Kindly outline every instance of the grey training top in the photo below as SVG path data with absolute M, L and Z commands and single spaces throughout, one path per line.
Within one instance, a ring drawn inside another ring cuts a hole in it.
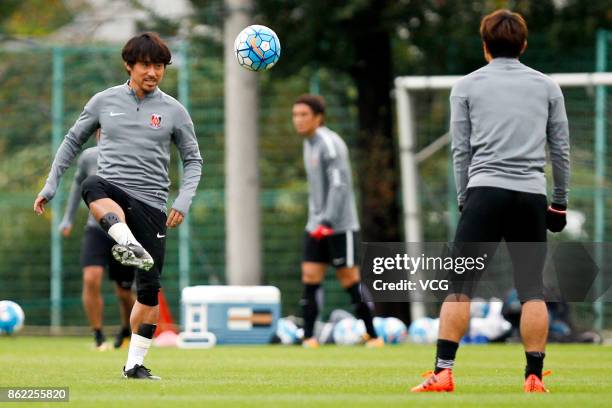
M 101 135 L 99 144 L 98 175 L 117 186 L 133 197 L 149 205 L 165 211 L 170 182 L 168 171 L 171 141 L 176 145 L 183 163 L 183 182 L 178 195 L 171 207 L 185 215 L 187 213 L 201 176 L 202 161 L 195 135 L 193 123 L 187 111 L 178 101 L 157 88 L 141 101 L 127 83 L 104 90 L 92 97 L 75 123 L 69 131 L 57 152 L 47 181 L 40 195 L 50 201 L 55 194 L 61 177 L 77 155 L 83 145 L 97 128 L 101 127 Z
M 74 223 L 75 216 L 81 201 L 81 184 L 88 176 L 97 174 L 97 169 L 98 147 L 91 147 L 82 152 L 77 163 L 77 168 L 72 186 L 69 195 L 63 219 L 60 225 L 60 230 Z M 87 222 L 87 227 L 96 227 L 101 228 L 93 216 L 90 213 Z
M 545 147 L 548 143 L 552 165 L 554 185 L 552 203 L 567 204 L 570 167 L 569 131 L 563 96 L 560 87 L 549 77 L 520 63 L 517 59 L 505 58 L 495 58 L 489 64 L 459 80 L 453 87 L 450 98 L 451 114 L 450 130 L 452 138 L 455 177 L 459 204 L 463 206 L 467 188 L 481 186 L 498 187 L 511 190 L 546 195 L 546 183 L 544 169 L 546 162 Z
M 318 225 L 325 221 L 330 223 L 333 229 L 338 232 L 353 231 L 359 230 L 359 226 L 352 183 L 352 176 L 349 158 L 348 149 L 345 143 L 337 134 L 326 127 L 318 127 L 313 136 L 304 140 L 303 147 L 304 162 L 309 186 L 309 215 L 306 230 L 310 232 L 316 229 Z

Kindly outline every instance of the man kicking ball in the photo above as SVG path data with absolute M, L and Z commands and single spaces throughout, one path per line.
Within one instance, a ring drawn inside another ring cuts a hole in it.
M 524 392 L 547 392 L 541 379 L 548 328 L 548 312 L 544 301 L 542 272 L 546 253 L 544 244 L 524 245 L 526 253 L 517 254 L 511 242 L 546 242 L 546 229 L 559 233 L 565 227 L 569 177 L 569 132 L 562 91 L 552 79 L 522 64 L 518 58 L 527 47 L 527 26 L 522 16 L 507 10 L 498 10 L 483 18 L 480 29 L 487 65 L 459 80 L 453 88 L 450 96 L 452 145 L 458 201 L 461 212 L 454 243 L 464 247 L 500 242 L 503 238 L 508 243 L 514 269 L 514 279 L 522 306 L 520 330 L 525 350 L 526 362 Z M 422 384 L 412 388 L 412 392 L 454 391 L 453 368 L 459 343 L 468 328 L 470 313 L 470 291 L 459 290 L 445 299 L 441 309 L 435 369 Z M 551 206 L 547 206 L 545 171 L 547 143 L 550 151 L 554 185 Z
M 112 248 L 112 255 L 123 265 L 139 268 L 136 274 L 136 286 L 137 298 L 130 317 L 132 333 L 128 356 L 122 375 L 127 378 L 159 380 L 142 364 L 151 344 L 159 315 L 158 295 L 165 250 L 166 227 L 174 228 L 181 224 L 189 209 L 201 175 L 202 162 L 192 121 L 187 111 L 178 101 L 161 91 L 158 87 L 171 60 L 170 50 L 157 34 L 149 32 L 133 37 L 123 47 L 122 56 L 129 79 L 125 84 L 109 88 L 92 97 L 58 149 L 46 184 L 35 200 L 34 209 L 39 215 L 43 213 L 45 204 L 55 195 L 61 177 L 92 133 L 101 128 L 97 175 L 87 177 L 82 184 L 82 196 L 94 218 L 116 243 Z M 167 217 L 166 206 L 170 182 L 168 174 L 171 142 L 176 145 L 183 163 L 183 183 Z

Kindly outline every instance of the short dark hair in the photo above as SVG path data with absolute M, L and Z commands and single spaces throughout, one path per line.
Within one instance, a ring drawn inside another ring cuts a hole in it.
M 145 32 L 143 33 L 131 38 L 124 46 L 122 52 L 122 58 L 128 65 L 132 66 L 138 62 L 161 63 L 167 66 L 171 64 L 171 53 L 168 47 L 156 32 Z
M 506 9 L 500 9 L 489 14 L 482 19 L 480 27 L 480 34 L 489 52 L 493 58 L 502 57 L 517 58 L 522 52 L 528 33 L 527 25 L 523 17 L 519 14 Z
M 318 95 L 306 94 L 302 94 L 304 95 L 299 96 L 294 103 L 294 105 L 299 104 L 304 104 L 310 107 L 310 108 L 315 115 L 325 115 L 325 108 L 326 110 L 324 98 Z

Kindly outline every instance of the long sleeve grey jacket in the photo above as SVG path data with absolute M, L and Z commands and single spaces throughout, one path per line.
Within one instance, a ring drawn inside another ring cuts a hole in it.
M 520 63 L 517 59 L 496 58 L 486 66 L 460 79 L 453 87 L 450 98 L 451 114 L 450 127 L 455 177 L 459 206 L 464 203 L 467 188 L 481 186 L 499 187 L 511 190 L 546 195 L 546 183 L 544 169 L 546 162 L 546 145 L 548 145 L 552 164 L 553 182 L 552 203 L 567 204 L 570 167 L 570 148 L 568 124 L 563 95 L 559 86 L 549 77 Z
M 183 214 L 187 213 L 201 176 L 202 162 L 192 120 L 186 110 L 177 100 L 158 89 L 147 95 L 141 101 L 127 83 L 104 90 L 92 97 L 64 139 L 56 154 L 46 183 L 39 195 L 51 200 L 55 194 L 62 175 L 72 162 L 90 136 L 97 128 L 101 128 L 101 136 L 99 144 L 98 175 L 121 188 L 130 195 L 146 204 L 166 211 L 170 182 L 168 170 L 170 159 L 170 144 L 174 143 L 177 147 L 183 163 L 184 175 L 178 196 L 171 206 Z

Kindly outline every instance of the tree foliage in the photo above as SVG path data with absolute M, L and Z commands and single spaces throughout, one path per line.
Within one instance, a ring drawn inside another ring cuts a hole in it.
M 26 1 L 12 0 L 3 0 L 0 4 L 0 33 L 9 36 L 40 36 L 49 34 L 72 20 L 73 16 L 71 9 L 66 6 L 66 2 L 61 0 L 30 0 Z

